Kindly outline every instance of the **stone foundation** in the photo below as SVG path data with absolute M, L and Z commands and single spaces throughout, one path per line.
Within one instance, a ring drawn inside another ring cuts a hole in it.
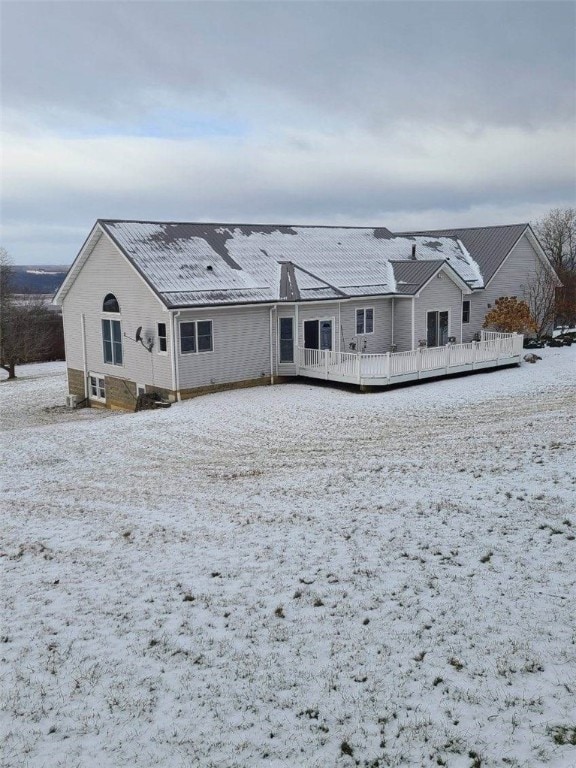
M 145 385 L 145 389 L 146 393 L 157 393 L 164 400 L 172 402 L 176 401 L 175 393 L 171 390 L 168 389 L 150 385 Z
M 271 383 L 271 376 L 266 376 L 253 379 L 211 385 L 189 389 L 180 390 L 180 399 L 184 400 L 207 394 L 229 390 L 270 385 Z M 283 377 L 274 376 L 274 383 L 282 383 L 294 380 L 294 377 Z
M 88 400 L 91 407 L 109 408 L 114 410 L 135 411 L 137 399 L 137 384 L 131 380 L 105 375 L 106 397 L 106 404 L 96 400 Z M 182 401 L 207 394 L 230 390 L 261 386 L 266 386 L 271 384 L 270 376 L 253 379 L 217 384 L 182 390 L 179 394 Z M 84 397 L 84 375 L 82 371 L 68 369 L 68 378 L 69 392 Z M 145 389 L 146 393 L 156 392 L 165 400 L 174 402 L 176 398 L 175 393 L 171 390 L 146 384 Z M 274 383 L 294 382 L 295 376 L 274 376 Z
M 76 395 L 82 399 L 85 399 L 85 388 L 84 371 L 69 368 L 67 369 L 68 385 L 68 390 L 70 395 Z
M 130 411 L 134 411 L 136 406 L 137 395 L 135 382 L 125 379 L 109 376 L 105 376 L 106 398 L 106 407 L 113 409 L 118 409 Z

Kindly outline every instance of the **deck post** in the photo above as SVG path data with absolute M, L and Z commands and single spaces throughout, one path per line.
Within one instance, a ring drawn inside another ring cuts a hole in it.
M 416 350 L 416 370 L 418 375 L 418 379 L 422 378 L 421 377 L 422 364 L 421 349 L 419 346 Z
M 386 372 L 388 383 L 390 383 L 391 379 L 391 356 L 389 350 L 386 354 Z
M 324 358 L 324 371 L 325 379 L 328 380 L 328 350 L 323 350 Z
M 357 382 L 360 386 L 361 382 L 361 355 L 358 351 L 357 356 L 357 363 L 356 361 L 357 369 Z
M 448 375 L 450 362 L 450 352 L 451 346 L 452 345 L 448 344 L 445 349 L 445 374 Z
M 479 342 L 475 341 L 472 342 L 473 347 L 472 352 L 472 370 L 475 370 L 476 368 L 477 351 Z

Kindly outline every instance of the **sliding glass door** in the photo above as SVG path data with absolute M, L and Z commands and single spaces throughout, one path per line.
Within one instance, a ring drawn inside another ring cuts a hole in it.
M 443 346 L 447 344 L 449 332 L 449 315 L 448 311 L 432 311 L 427 313 L 427 347 L 434 347 Z

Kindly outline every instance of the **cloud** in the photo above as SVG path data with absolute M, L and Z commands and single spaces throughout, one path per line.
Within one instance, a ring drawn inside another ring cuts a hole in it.
M 570 130 L 557 126 L 531 131 L 503 127 L 480 130 L 407 123 L 383 139 L 368 133 L 290 133 L 273 139 L 205 138 L 191 140 L 124 137 L 22 139 L 13 135 L 6 140 L 5 180 L 12 193 L 4 211 L 13 222 L 25 220 L 29 206 L 38 212 L 36 220 L 51 224 L 66 206 L 68 224 L 83 221 L 86 231 L 96 217 L 303 223 L 332 223 L 336 218 L 349 224 L 372 222 L 398 229 L 410 209 L 417 213 L 433 210 L 493 209 L 522 200 L 528 187 L 532 203 L 548 199 L 551 186 L 569 196 L 573 171 L 565 161 L 574 140 Z M 383 211 L 390 218 L 382 222 Z
M 514 220 L 525 220 L 545 206 L 574 204 L 576 145 L 572 130 L 576 112 L 574 23 L 576 6 L 565 2 L 432 2 L 230 2 L 47 2 L 4 3 L 2 28 L 3 242 L 19 261 L 70 262 L 96 217 L 307 223 L 381 224 L 394 228 L 498 223 L 507 210 Z

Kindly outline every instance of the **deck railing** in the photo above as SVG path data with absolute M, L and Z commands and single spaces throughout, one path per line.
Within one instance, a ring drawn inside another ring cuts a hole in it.
M 403 352 L 378 354 L 347 353 L 324 350 L 297 348 L 297 362 L 299 371 L 304 375 L 308 374 L 316 377 L 360 383 L 364 380 L 376 379 L 389 381 L 403 377 L 429 375 L 437 370 L 438 375 L 450 373 L 450 369 L 474 369 L 475 365 L 493 362 L 498 365 L 500 360 L 520 359 L 524 336 L 517 334 L 507 334 L 482 331 L 481 341 L 430 348 L 425 347 Z

